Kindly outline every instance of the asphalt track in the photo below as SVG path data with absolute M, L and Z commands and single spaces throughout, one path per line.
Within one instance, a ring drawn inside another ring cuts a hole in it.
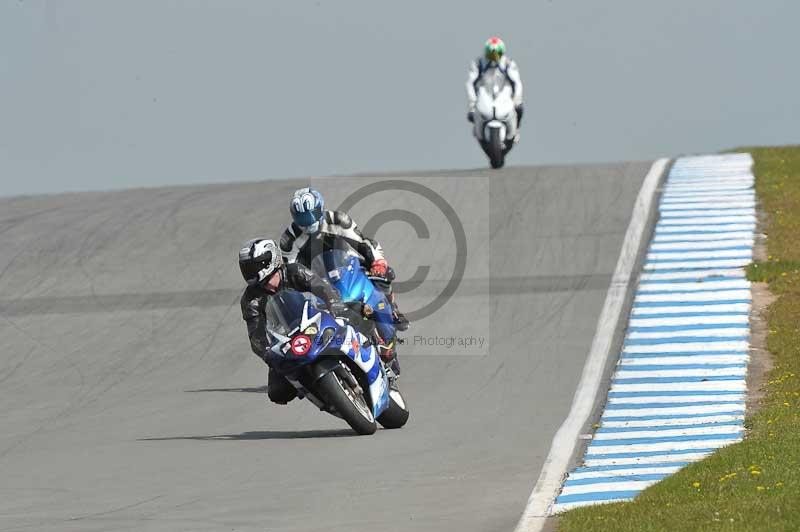
M 250 236 L 279 233 L 288 218 L 287 199 L 302 180 L 57 195 L 0 199 L 0 530 L 80 531 L 131 530 L 406 531 L 506 531 L 514 529 L 557 429 L 566 415 L 587 354 L 635 200 L 649 163 L 618 165 L 526 168 L 417 175 L 412 178 L 449 199 L 464 228 L 468 250 L 464 279 L 444 308 L 415 323 L 403 352 L 401 385 L 413 414 L 405 429 L 355 437 L 341 421 L 318 412 L 308 403 L 296 401 L 285 407 L 269 405 L 264 394 L 266 368 L 249 350 L 238 306 L 241 283 L 235 260 L 239 242 Z M 423 241 L 403 222 L 387 222 L 377 233 L 402 280 L 421 264 L 431 267 L 426 282 L 400 298 L 405 311 L 422 307 L 447 283 L 457 258 L 450 226 L 430 203 L 407 193 L 392 193 L 392 209 L 418 210 L 430 233 Z M 331 206 L 377 178 L 355 177 L 316 180 Z M 484 338 L 484 347 L 430 346 L 413 338 Z M 381 209 L 363 201 L 350 212 L 361 224 Z

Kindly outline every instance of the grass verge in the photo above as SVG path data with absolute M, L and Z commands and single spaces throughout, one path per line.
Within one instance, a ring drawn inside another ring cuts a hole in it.
M 755 160 L 756 189 L 761 208 L 768 216 L 766 227 L 768 260 L 751 264 L 747 270 L 750 280 L 768 282 L 770 291 L 778 297 L 767 311 L 768 334 L 767 345 L 775 364 L 765 385 L 766 393 L 758 411 L 746 419 L 747 435 L 743 442 L 724 448 L 708 458 L 693 464 L 642 492 L 634 501 L 577 509 L 566 513 L 559 520 L 559 532 L 595 531 L 659 531 L 718 530 L 747 532 L 756 531 L 800 531 L 800 147 L 738 149 L 752 153 Z

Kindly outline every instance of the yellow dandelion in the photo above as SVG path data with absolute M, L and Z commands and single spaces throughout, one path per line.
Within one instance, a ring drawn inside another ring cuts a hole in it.
M 756 487 L 757 491 L 764 491 L 765 489 L 765 487 L 763 486 L 758 486 Z
M 751 475 L 756 476 L 760 475 L 762 473 L 759 471 L 754 469 L 750 471 Z
M 701 483 L 697 481 L 696 481 L 691 485 L 695 488 L 699 488 L 698 489 L 701 487 Z
M 782 482 L 777 482 L 775 485 L 776 488 L 780 488 L 784 486 L 784 483 Z

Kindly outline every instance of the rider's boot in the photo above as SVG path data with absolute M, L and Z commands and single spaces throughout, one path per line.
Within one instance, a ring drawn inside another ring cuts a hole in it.
M 403 332 L 408 330 L 410 323 L 404 314 L 395 307 L 393 309 L 393 321 L 395 326 L 397 330 Z
M 376 333 L 376 347 L 383 362 L 386 370 L 390 388 L 397 389 L 396 381 L 401 372 L 395 348 L 396 348 L 396 339 L 387 345 Z
M 272 368 L 269 368 L 268 378 L 267 393 L 270 400 L 274 403 L 284 405 L 297 397 L 297 392 L 293 385 L 284 377 Z
M 379 355 L 381 359 L 386 365 L 390 365 L 392 361 L 396 358 L 396 354 L 394 349 L 395 345 L 394 339 L 388 342 L 376 335 L 376 346 Z
M 397 390 L 398 388 L 397 382 L 399 373 L 400 372 L 399 365 L 396 360 L 390 365 L 385 367 L 385 371 L 387 376 L 388 382 L 390 389 Z
M 386 296 L 392 308 L 392 313 L 393 323 L 398 331 L 406 331 L 409 327 L 409 321 L 402 312 L 398 310 L 396 300 L 391 282 L 395 279 L 394 269 L 388 268 L 386 276 L 383 278 L 372 278 L 373 284 L 381 290 Z
M 406 317 L 398 308 L 395 296 L 393 290 L 389 294 L 389 299 L 392 306 L 392 312 L 393 320 L 395 327 L 398 331 L 404 331 L 408 330 L 410 324 L 408 319 Z
M 394 374 L 395 378 L 400 375 L 401 371 L 397 357 L 395 357 L 390 364 L 390 368 Z
M 400 375 L 400 367 L 397 358 L 397 351 L 396 351 L 398 340 L 396 337 L 387 342 L 378 334 L 376 329 L 374 339 L 375 337 L 375 346 L 383 363 L 393 371 L 395 375 Z

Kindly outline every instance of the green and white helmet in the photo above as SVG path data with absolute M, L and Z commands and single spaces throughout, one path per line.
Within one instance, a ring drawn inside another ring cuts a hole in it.
M 484 48 L 485 58 L 489 61 L 499 61 L 506 51 L 505 43 L 500 38 L 495 36 L 488 39 L 485 43 Z

